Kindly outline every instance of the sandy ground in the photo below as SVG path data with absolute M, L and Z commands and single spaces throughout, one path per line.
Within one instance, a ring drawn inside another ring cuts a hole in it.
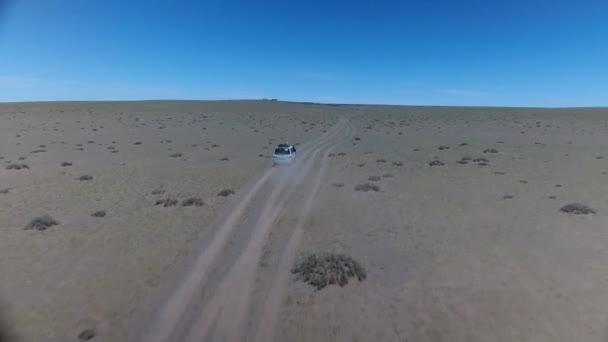
M 11 188 L 0 196 L 0 315 L 12 341 L 76 341 L 83 329 L 93 329 L 98 341 L 163 340 L 356 341 L 608 341 L 608 234 L 605 228 L 608 200 L 604 186 L 608 180 L 608 125 L 606 109 L 531 109 L 338 106 L 248 101 L 222 102 L 152 102 L 122 103 L 54 103 L 0 104 L 0 190 Z M 351 255 L 367 269 L 366 280 L 317 290 L 289 274 L 294 260 L 315 252 L 337 252 Z M 302 145 L 294 169 L 271 169 L 269 156 L 275 144 L 284 140 Z M 43 231 L 23 230 L 30 220 L 48 213 L 60 223 Z M 595 215 L 575 215 L 559 212 L 560 207 L 576 201 L 596 209 Z M 182 207 L 181 200 L 195 196 L 206 202 L 202 207 Z M 464 156 L 487 158 L 487 165 L 456 163 Z M 176 207 L 156 206 L 156 201 L 171 195 L 180 201 Z M 379 192 L 354 191 L 356 184 L 376 183 Z M 29 170 L 5 170 L 12 163 L 27 163 Z M 235 196 L 216 196 L 221 189 L 234 189 Z M 106 210 L 106 217 L 91 217 L 96 210 Z M 160 317 L 177 317 L 176 322 L 156 320 Z M 89 182 L 75 179 L 83 175 L 94 176 Z M 153 322 L 168 322 L 164 331 Z M 435 158 L 445 165 L 428 166 Z M 162 312 L 172 305 L 178 311 Z M 483 153 L 493 147 L 498 153 Z

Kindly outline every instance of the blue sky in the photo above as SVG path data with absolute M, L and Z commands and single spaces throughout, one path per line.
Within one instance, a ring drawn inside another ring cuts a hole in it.
M 416 1 L 248 1 L 212 0 L 190 1 L 0 0 L 0 101 L 61 100 L 204 99 L 250 98 L 273 98 L 301 101 L 435 105 L 576 106 L 608 106 L 608 2 L 592 0 Z

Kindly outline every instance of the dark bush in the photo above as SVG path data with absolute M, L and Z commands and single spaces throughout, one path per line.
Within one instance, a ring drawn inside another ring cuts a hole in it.
M 218 194 L 218 196 L 226 197 L 232 195 L 236 192 L 230 189 L 222 189 Z
M 189 198 L 183 201 L 182 202 L 182 206 L 192 206 L 199 207 L 204 205 L 204 203 L 202 199 L 197 197 L 191 197 L 193 198 Z
M 38 217 L 29 222 L 24 229 L 27 230 L 34 230 L 43 231 L 51 227 L 59 224 L 59 222 L 48 215 L 44 215 L 39 217 Z
M 99 210 L 101 211 L 97 211 L 91 214 L 91 216 L 96 217 L 105 217 L 106 215 L 106 211 L 104 210 Z
M 561 211 L 565 213 L 580 215 L 581 214 L 595 214 L 595 211 L 591 208 L 585 205 L 578 203 L 572 203 L 570 204 L 565 205 L 559 209 Z
M 350 278 L 356 278 L 360 281 L 364 280 L 367 276 L 364 268 L 355 260 L 352 257 L 340 254 L 325 254 L 321 255 L 311 254 L 303 259 L 292 269 L 292 273 L 296 275 L 297 279 L 305 282 L 313 286 L 319 291 L 329 285 L 335 284 L 343 287 L 348 283 Z
M 178 200 L 170 196 L 166 197 L 168 198 L 157 200 L 155 204 L 156 205 L 162 205 L 163 207 L 167 207 L 174 206 L 178 204 Z
M 379 191 L 379 187 L 374 184 L 368 183 L 364 183 L 366 184 L 362 184 L 356 185 L 355 190 L 356 191 L 361 191 L 365 192 L 372 191 L 377 192 Z
M 14 170 L 29 169 L 29 166 L 26 164 L 21 164 L 16 163 L 6 166 L 7 171 L 8 170 Z

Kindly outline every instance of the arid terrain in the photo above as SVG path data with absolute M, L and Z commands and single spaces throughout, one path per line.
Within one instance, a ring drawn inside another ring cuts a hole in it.
M 561 109 L 331 105 L 269 101 L 145 101 L 135 102 L 0 103 L 0 321 L 6 340 L 13 341 L 470 341 L 608 341 L 608 203 L 608 108 Z M 318 284 L 296 272 L 310 257 L 331 253 L 351 258 L 356 271 L 339 284 Z M 299 147 L 295 165 L 271 168 L 273 147 L 285 140 Z

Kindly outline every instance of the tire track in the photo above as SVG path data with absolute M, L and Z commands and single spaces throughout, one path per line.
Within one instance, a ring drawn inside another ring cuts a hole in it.
M 321 165 L 312 189 L 306 200 L 295 226 L 285 247 L 277 270 L 262 311 L 258 326 L 256 330 L 254 341 L 259 342 L 270 342 L 274 340 L 275 331 L 281 306 L 284 300 L 290 275 L 290 271 L 295 259 L 303 234 L 303 227 L 309 217 L 315 197 L 322 182 L 328 162 L 328 155 L 333 150 L 333 146 L 325 152 L 321 161 Z M 348 137 L 354 132 L 354 128 L 350 125 Z
M 272 197 L 268 200 L 264 211 L 257 223 L 255 231 L 240 257 L 218 288 L 218 292 L 211 301 L 204 309 L 197 322 L 192 325 L 192 329 L 185 340 L 190 341 L 199 341 L 204 337 L 210 336 L 213 321 L 219 314 L 213 340 L 224 341 L 237 341 L 241 340 L 246 313 L 250 303 L 250 298 L 263 249 L 264 244 L 267 240 L 273 224 L 296 187 L 309 172 L 313 165 L 315 156 L 323 149 L 333 146 L 333 140 L 329 140 L 324 144 L 317 148 L 298 174 L 295 182 L 291 184 L 279 201 Z M 280 190 L 281 186 L 278 186 L 276 190 Z
M 273 191 L 263 211 L 265 214 L 270 209 L 287 182 L 287 176 L 279 170 L 274 168 L 268 170 L 258 179 L 216 231 L 209 244 L 197 255 L 185 274 L 171 291 L 171 295 L 162 303 L 161 307 L 149 322 L 140 340 L 155 342 L 170 341 L 175 329 L 183 318 L 188 309 L 196 299 L 196 295 L 201 291 L 217 259 L 227 244 L 245 211 L 260 190 L 269 180 L 274 175 L 282 176 L 280 182 Z M 342 120 L 316 140 L 302 145 L 303 153 L 302 159 L 308 166 L 322 147 L 331 142 L 344 124 Z M 287 201 L 289 193 L 284 197 Z M 287 189 L 291 191 L 292 186 Z M 306 174 L 302 173 L 301 178 Z

